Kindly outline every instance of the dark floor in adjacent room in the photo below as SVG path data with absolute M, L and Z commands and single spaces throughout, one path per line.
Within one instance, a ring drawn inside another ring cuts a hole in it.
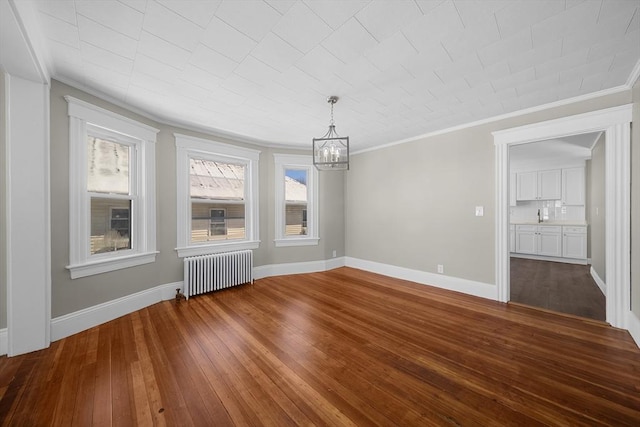
M 605 298 L 590 274 L 590 266 L 516 258 L 512 257 L 510 283 L 511 301 L 568 314 L 579 316 L 601 321 L 605 321 L 606 317 Z

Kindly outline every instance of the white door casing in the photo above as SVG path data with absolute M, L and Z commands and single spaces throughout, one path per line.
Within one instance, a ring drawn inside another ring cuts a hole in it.
M 605 228 L 606 240 L 606 319 L 612 326 L 627 329 L 626 314 L 630 309 L 630 125 L 632 117 L 632 104 L 620 106 L 493 132 L 495 148 L 496 174 L 496 274 L 497 300 L 507 303 L 510 299 L 509 286 L 510 267 L 509 262 L 509 146 L 514 145 L 593 132 L 605 132 L 605 155 L 606 223 Z

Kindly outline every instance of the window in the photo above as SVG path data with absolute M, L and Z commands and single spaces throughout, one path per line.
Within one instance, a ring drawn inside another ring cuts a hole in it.
M 158 130 L 71 97 L 65 97 L 68 103 L 68 113 L 70 117 L 70 263 L 68 267 L 72 279 L 153 262 L 157 252 L 155 246 L 155 140 Z
M 276 237 L 275 242 L 276 246 L 292 246 L 317 245 L 319 240 L 318 235 L 318 211 L 317 170 L 312 166 L 312 156 L 274 154 L 275 163 L 276 229 Z
M 259 151 L 247 149 L 179 134 L 176 134 L 178 198 L 177 214 L 178 222 L 178 253 L 180 257 L 242 249 L 254 249 L 259 246 L 258 233 L 258 184 L 257 177 Z

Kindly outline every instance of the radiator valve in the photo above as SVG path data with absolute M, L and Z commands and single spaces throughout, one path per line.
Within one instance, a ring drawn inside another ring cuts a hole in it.
M 185 295 L 181 292 L 181 288 L 177 288 L 176 291 L 176 302 L 180 302 L 181 299 L 186 299 Z

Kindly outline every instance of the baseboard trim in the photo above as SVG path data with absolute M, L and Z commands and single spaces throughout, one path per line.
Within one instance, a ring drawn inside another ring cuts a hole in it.
M 583 265 L 587 265 L 589 260 L 585 259 L 579 259 L 556 257 L 544 256 L 540 255 L 524 254 L 511 252 L 509 256 L 516 258 L 547 261 L 565 263 Z
M 640 320 L 632 311 L 628 311 L 627 314 L 626 325 L 628 329 L 627 329 L 630 334 L 634 340 L 637 346 L 640 348 Z
M 361 269 L 371 272 L 440 288 L 459 292 L 475 296 L 493 300 L 497 300 L 497 288 L 495 285 L 471 280 L 416 270 L 350 257 L 345 257 L 345 266 Z
M 99 325 L 162 301 L 174 298 L 176 293 L 176 288 L 182 288 L 183 282 L 180 281 L 161 285 L 107 302 L 58 317 L 51 320 L 51 340 L 55 341 Z
M 592 277 L 603 294 L 606 298 L 606 284 L 600 277 L 593 267 L 592 265 L 590 268 L 590 273 Z
M 259 279 L 274 276 L 309 273 L 326 271 L 341 267 L 345 265 L 345 261 L 344 257 L 325 260 L 293 263 L 273 264 L 258 267 L 254 267 L 253 272 L 254 279 Z
M 162 301 L 174 298 L 176 293 L 176 289 L 184 287 L 181 281 L 157 286 L 143 291 L 58 317 L 51 320 L 51 340 L 55 341 L 86 330 Z M 254 267 L 254 280 L 270 276 L 296 274 L 325 271 L 340 267 L 345 265 L 344 257 L 325 260 L 296 263 L 277 264 Z M 0 333 L 0 351 L 4 350 L 2 354 L 6 354 L 7 344 L 7 332 L 4 328 Z
M 4 329 L 0 329 L 0 356 L 5 355 L 7 354 L 8 350 L 8 335 L 7 328 L 2 328 Z

